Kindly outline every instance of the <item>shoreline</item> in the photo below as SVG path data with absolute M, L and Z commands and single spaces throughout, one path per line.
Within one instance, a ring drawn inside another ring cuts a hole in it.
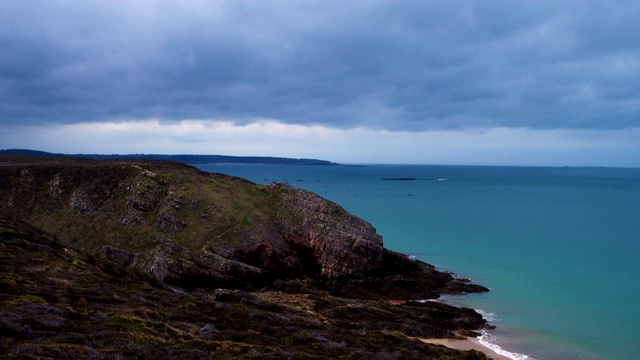
M 439 345 L 458 350 L 476 350 L 482 352 L 492 359 L 497 360 L 513 360 L 513 358 L 497 353 L 495 350 L 481 344 L 478 338 L 454 339 L 426 338 L 417 338 L 421 341 L 425 343 L 435 345 Z

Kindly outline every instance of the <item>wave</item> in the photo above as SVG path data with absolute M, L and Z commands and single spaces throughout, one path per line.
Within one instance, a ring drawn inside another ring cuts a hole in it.
M 490 349 L 494 352 L 498 354 L 509 358 L 515 360 L 536 360 L 528 355 L 507 351 L 503 349 L 498 345 L 494 343 L 495 336 L 492 335 L 489 331 L 485 330 L 481 330 L 481 335 L 477 339 L 478 343 L 485 347 Z M 489 324 L 494 325 L 497 323 L 503 322 L 501 318 L 497 317 L 495 313 L 489 312 L 479 309 L 475 309 Z
M 507 351 L 502 348 L 489 340 L 493 338 L 487 331 L 481 331 L 482 335 L 477 338 L 477 341 L 483 346 L 490 349 L 494 352 L 498 354 L 514 360 L 535 360 L 535 359 L 527 355 L 514 352 Z
M 489 330 L 480 330 L 481 335 L 474 339 L 470 339 L 498 354 L 514 360 L 534 360 L 536 359 L 521 353 L 512 352 L 502 349 L 499 345 L 495 344 L 495 340 L 497 337 L 491 334 Z M 491 325 L 495 325 L 503 321 L 494 312 L 489 312 L 479 309 L 473 309 L 478 313 Z M 442 296 L 435 299 L 428 299 L 418 300 L 418 302 L 446 302 L 447 298 L 446 296 Z
M 497 317 L 495 313 L 489 312 L 479 309 L 473 309 L 482 316 L 486 321 L 492 325 L 494 325 L 497 323 L 502 322 L 502 318 Z

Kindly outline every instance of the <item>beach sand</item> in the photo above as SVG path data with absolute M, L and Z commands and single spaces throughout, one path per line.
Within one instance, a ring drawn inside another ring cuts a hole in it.
M 480 344 L 477 340 L 471 339 L 421 339 L 420 340 L 426 343 L 445 346 L 451 348 L 459 350 L 470 350 L 472 349 L 480 351 L 486 354 L 490 358 L 497 360 L 513 360 L 506 356 L 495 353 L 493 350 Z

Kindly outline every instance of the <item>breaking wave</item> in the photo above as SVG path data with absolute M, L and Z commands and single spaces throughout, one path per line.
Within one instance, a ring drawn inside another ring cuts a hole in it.
M 482 330 L 481 335 L 476 339 L 480 344 L 490 349 L 494 352 L 498 354 L 509 358 L 515 360 L 534 360 L 533 358 L 527 355 L 509 351 L 502 349 L 499 345 L 495 344 L 495 337 L 486 330 Z M 502 321 L 495 313 L 489 312 L 484 311 L 479 309 L 474 309 L 480 314 L 481 314 L 486 321 L 491 324 L 495 324 Z

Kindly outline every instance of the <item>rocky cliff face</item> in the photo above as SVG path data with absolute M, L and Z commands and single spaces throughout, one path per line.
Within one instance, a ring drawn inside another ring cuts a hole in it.
M 333 278 L 349 275 L 361 276 L 381 269 L 384 251 L 382 238 L 371 224 L 347 212 L 343 208 L 312 193 L 283 184 L 276 183 L 267 185 L 266 189 L 276 196 L 280 200 L 275 213 L 275 221 L 280 227 L 281 234 L 289 245 L 308 252 L 310 262 L 317 262 L 317 272 L 324 277 Z
M 226 287 L 249 290 L 271 287 L 293 291 L 328 290 L 335 293 L 375 296 L 420 298 L 433 297 L 444 291 L 477 291 L 483 288 L 471 286 L 433 268 L 384 249 L 382 239 L 369 223 L 348 213 L 341 207 L 312 193 L 282 184 L 272 184 L 265 187 L 237 178 L 216 174 L 208 174 L 181 163 L 144 161 L 102 161 L 63 159 L 45 159 L 5 156 L 0 159 L 0 213 L 28 222 L 56 235 L 62 242 L 151 275 L 161 281 L 190 289 Z

